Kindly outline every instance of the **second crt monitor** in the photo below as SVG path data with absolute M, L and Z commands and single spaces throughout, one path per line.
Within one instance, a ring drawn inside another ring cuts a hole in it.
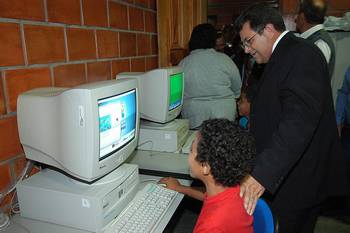
M 184 79 L 183 70 L 179 67 L 166 67 L 156 69 L 143 73 L 122 73 L 117 76 L 117 80 L 127 78 L 133 78 L 138 80 L 140 97 L 140 116 L 143 120 L 140 125 L 140 131 L 138 145 L 138 150 L 147 150 L 165 152 L 177 152 L 185 141 L 189 127 L 189 123 L 187 119 L 175 119 L 180 113 L 183 105 L 184 85 Z
M 142 119 L 152 121 L 158 123 L 166 123 L 173 120 L 180 114 L 183 102 L 184 84 L 184 77 L 182 69 L 179 67 L 169 67 L 156 69 L 143 73 L 135 73 L 131 72 L 118 74 L 116 78 L 119 79 L 130 77 L 138 79 L 140 90 L 140 116 Z

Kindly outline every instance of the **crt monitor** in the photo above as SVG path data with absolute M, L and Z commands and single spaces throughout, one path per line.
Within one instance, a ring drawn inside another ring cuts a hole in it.
M 129 78 L 132 77 L 138 79 L 140 90 L 140 116 L 142 119 L 152 121 L 158 123 L 166 123 L 173 120 L 180 114 L 183 102 L 184 86 L 184 75 L 181 67 L 169 67 L 156 69 L 143 73 L 124 72 L 117 75 L 117 79 Z
M 55 167 L 80 180 L 91 182 L 109 173 L 123 163 L 133 151 L 137 145 L 139 122 L 138 99 L 138 84 L 136 80 L 126 79 L 104 81 L 86 84 L 72 88 L 39 88 L 21 94 L 18 99 L 18 123 L 20 140 L 27 158 L 36 161 Z

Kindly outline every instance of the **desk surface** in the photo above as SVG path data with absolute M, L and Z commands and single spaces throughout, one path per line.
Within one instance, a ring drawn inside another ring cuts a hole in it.
M 18 215 L 16 215 L 11 218 L 11 222 L 9 226 L 6 230 L 2 231 L 4 233 L 92 233 L 82 230 L 76 229 L 54 224 L 43 222 L 22 217 Z M 176 198 L 172 204 L 169 209 L 163 217 L 157 227 L 155 231 L 157 233 L 161 233 L 164 229 L 174 213 L 176 209 L 180 203 L 183 197 L 180 193 Z M 151 180 L 153 182 L 160 179 L 160 177 L 154 176 L 144 175 L 140 175 L 140 189 L 145 185 Z M 179 180 L 184 185 L 190 185 L 191 182 L 187 180 Z

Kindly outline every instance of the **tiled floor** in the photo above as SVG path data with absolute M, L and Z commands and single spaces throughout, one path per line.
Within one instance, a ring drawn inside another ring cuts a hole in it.
M 196 220 L 200 211 L 201 206 L 201 202 L 189 198 L 185 198 L 182 203 L 177 210 L 174 216 L 164 231 L 164 233 L 191 233 L 196 222 Z M 318 220 L 315 228 L 314 233 L 350 233 L 350 212 L 349 216 L 334 218 L 336 217 L 327 217 L 321 216 Z
M 343 222 L 330 217 L 321 217 L 323 216 L 319 217 L 315 228 L 314 233 L 350 233 L 350 225 Z

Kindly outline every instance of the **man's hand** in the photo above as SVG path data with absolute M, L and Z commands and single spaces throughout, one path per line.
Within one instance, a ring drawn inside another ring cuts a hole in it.
M 244 178 L 240 185 L 240 195 L 243 199 L 244 203 L 244 206 L 246 210 L 249 215 L 252 215 L 255 209 L 256 204 L 258 199 L 264 193 L 265 189 L 259 182 L 255 180 L 252 176 L 249 175 L 245 178 Z

